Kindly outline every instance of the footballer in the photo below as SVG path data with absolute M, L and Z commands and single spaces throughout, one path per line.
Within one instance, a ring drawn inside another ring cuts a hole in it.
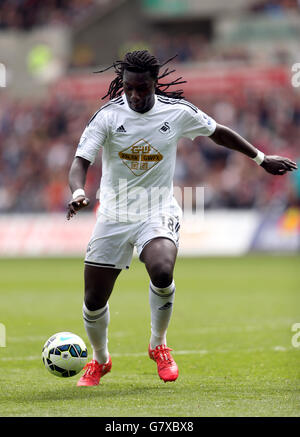
M 112 364 L 108 349 L 109 301 L 115 282 L 122 269 L 129 268 L 135 246 L 140 260 L 144 263 L 149 276 L 149 298 L 151 317 L 151 331 L 148 352 L 150 358 L 156 362 L 159 377 L 166 382 L 178 379 L 178 368 L 167 344 L 166 334 L 172 313 L 175 295 L 175 285 L 173 273 L 178 247 L 181 210 L 173 195 L 173 178 L 175 166 L 177 142 L 182 137 L 194 138 L 201 135 L 209 137 L 215 143 L 239 152 L 252 159 L 266 171 L 274 175 L 281 175 L 297 169 L 296 163 L 287 158 L 278 156 L 267 156 L 231 129 L 218 123 L 184 98 L 182 90 L 172 91 L 172 87 L 182 82 L 178 79 L 167 84 L 159 81 L 172 72 L 167 69 L 161 73 L 162 64 L 147 50 L 126 53 L 123 60 L 114 62 L 112 66 L 116 75 L 108 90 L 109 101 L 94 114 L 82 134 L 69 174 L 69 183 L 72 193 L 72 200 L 68 203 L 67 220 L 89 204 L 84 189 L 89 166 L 93 164 L 100 148 L 102 148 L 102 175 L 100 187 L 100 205 L 95 226 L 85 255 L 83 317 L 85 329 L 93 350 L 93 359 L 85 366 L 85 372 L 78 382 L 78 386 L 97 386 L 101 378 L 111 370 Z

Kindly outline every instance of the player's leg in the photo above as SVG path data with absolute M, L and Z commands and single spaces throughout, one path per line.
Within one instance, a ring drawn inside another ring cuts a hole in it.
M 85 293 L 84 300 L 85 304 L 89 310 L 93 311 L 105 306 L 109 298 L 114 286 L 116 280 L 121 271 L 121 269 L 112 268 L 108 267 L 100 267 L 88 265 L 86 263 L 84 271 Z
M 79 380 L 78 385 L 98 385 L 100 378 L 111 369 L 111 362 L 108 350 L 108 327 L 110 318 L 108 301 L 114 286 L 116 280 L 122 269 L 129 268 L 132 256 L 133 246 L 129 241 L 130 233 L 130 228 L 125 224 L 114 222 L 109 222 L 100 216 L 97 221 L 90 241 L 88 245 L 85 260 L 85 269 L 84 273 L 85 291 L 83 310 L 84 325 L 93 350 L 93 360 L 87 364 L 86 372 Z
M 140 260 L 144 262 L 150 278 L 149 295 L 149 299 L 151 314 L 151 334 L 149 348 L 149 355 L 157 364 L 158 374 L 165 382 L 170 381 L 175 381 L 178 376 L 178 368 L 169 351 L 171 350 L 167 345 L 166 335 L 168 326 L 171 318 L 175 293 L 175 284 L 173 278 L 173 274 L 177 253 L 177 248 L 174 242 L 166 238 L 155 238 L 148 242 L 141 253 Z
M 177 247 L 171 239 L 158 237 L 152 239 L 146 244 L 141 253 L 140 259 L 145 265 L 153 285 L 160 288 L 165 288 L 169 286 L 173 279 L 173 273 L 177 255 Z
M 78 382 L 77 386 L 97 385 L 101 377 L 111 370 L 111 361 L 108 350 L 108 327 L 110 319 L 108 300 L 110 296 L 117 278 L 121 270 L 112 268 L 100 267 L 85 265 L 84 277 L 85 281 L 85 294 L 83 308 L 83 316 L 85 329 L 93 350 L 93 359 L 88 365 L 85 373 Z
M 175 284 L 173 278 L 173 274 L 177 253 L 177 248 L 172 240 L 165 238 L 154 238 L 144 248 L 140 256 L 141 261 L 145 263 L 146 268 L 150 277 L 149 298 L 151 313 L 151 331 L 150 346 L 153 350 L 157 345 L 166 344 L 166 333 L 171 318 L 173 305 L 175 294 Z
M 93 349 L 93 359 L 101 364 L 106 363 L 109 357 L 108 350 L 108 327 L 110 319 L 108 300 L 113 289 L 116 280 L 121 270 L 117 269 L 85 265 L 84 277 L 85 281 L 85 293 L 83 309 L 84 326 Z

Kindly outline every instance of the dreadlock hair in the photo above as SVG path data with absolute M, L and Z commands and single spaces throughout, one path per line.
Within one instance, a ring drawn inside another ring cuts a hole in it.
M 178 55 L 173 56 L 163 63 L 161 65 L 156 57 L 152 55 L 146 50 L 141 51 L 135 51 L 126 53 L 123 60 L 116 61 L 110 66 L 103 70 L 97 71 L 94 73 L 101 73 L 113 68 L 116 74 L 115 79 L 111 82 L 106 95 L 101 98 L 104 99 L 108 96 L 112 99 L 121 95 L 123 91 L 123 74 L 125 70 L 135 72 L 149 72 L 152 78 L 157 81 L 155 92 L 156 94 L 177 99 L 184 98 L 183 94 L 183 90 L 168 91 L 169 87 L 180 84 L 187 83 L 180 77 L 168 83 L 160 83 L 159 81 L 177 70 L 169 70 L 167 67 L 160 76 L 159 74 L 160 68 L 167 64 Z

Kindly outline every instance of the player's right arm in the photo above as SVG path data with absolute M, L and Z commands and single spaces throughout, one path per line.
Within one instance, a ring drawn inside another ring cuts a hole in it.
M 76 214 L 76 212 L 85 207 L 90 203 L 89 199 L 85 196 L 84 187 L 85 185 L 87 172 L 91 162 L 81 157 L 76 156 L 73 161 L 70 169 L 69 176 L 69 183 L 72 194 L 72 200 L 68 203 L 67 212 L 67 218 L 68 220 Z
M 76 212 L 89 205 L 89 199 L 85 196 L 84 187 L 89 166 L 93 164 L 101 146 L 105 144 L 107 133 L 107 127 L 105 110 L 99 109 L 91 119 L 85 129 L 80 139 L 73 162 L 70 169 L 69 176 L 69 183 L 72 194 L 72 200 L 68 203 L 67 214 L 68 221 Z

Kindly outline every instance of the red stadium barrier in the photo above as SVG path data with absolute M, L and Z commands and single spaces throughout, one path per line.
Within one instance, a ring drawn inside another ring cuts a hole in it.
M 286 67 L 254 67 L 230 68 L 223 68 L 213 67 L 209 69 L 203 69 L 200 67 L 189 68 L 177 67 L 175 73 L 173 73 L 174 77 L 182 76 L 188 82 L 182 86 L 186 95 L 221 94 L 225 94 L 239 92 L 246 87 L 249 89 L 264 90 L 269 89 L 275 86 L 286 86 L 290 84 L 291 76 L 290 70 Z M 56 95 L 67 95 L 68 97 L 82 99 L 94 99 L 98 96 L 103 96 L 107 91 L 110 81 L 115 77 L 111 74 L 90 74 L 77 76 L 67 76 L 57 81 L 52 88 L 52 92 Z

